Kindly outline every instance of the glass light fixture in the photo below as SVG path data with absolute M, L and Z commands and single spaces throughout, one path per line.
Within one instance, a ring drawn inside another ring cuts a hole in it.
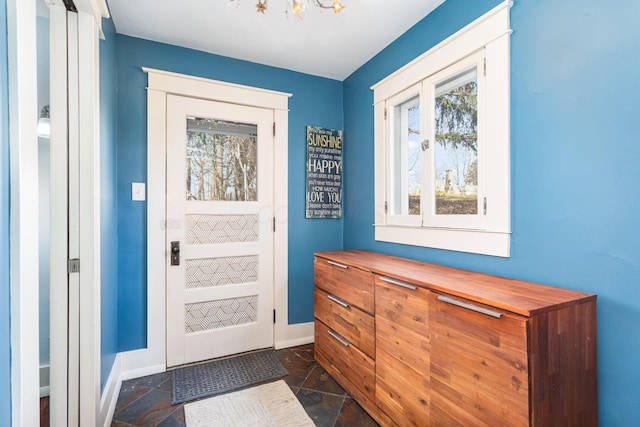
M 305 8 L 304 4 L 300 1 L 293 0 L 293 3 L 292 10 L 297 17 L 298 15 L 298 18 L 302 19 L 302 13 L 304 12 Z
M 340 0 L 332 0 L 330 5 L 325 3 L 326 0 L 289 0 L 291 7 L 291 11 L 302 20 L 302 15 L 305 10 L 305 2 L 322 9 L 332 9 L 336 13 L 340 13 L 345 7 Z M 268 7 L 269 0 L 256 0 L 255 8 L 257 12 L 264 14 Z M 240 0 L 229 0 L 230 4 L 239 4 Z
M 46 138 L 50 138 L 50 118 L 49 105 L 45 105 L 41 110 L 40 115 L 38 121 L 37 129 L 37 133 L 38 137 Z
M 334 13 L 339 13 L 343 10 L 345 6 L 339 1 L 341 0 L 334 0 L 332 6 Z

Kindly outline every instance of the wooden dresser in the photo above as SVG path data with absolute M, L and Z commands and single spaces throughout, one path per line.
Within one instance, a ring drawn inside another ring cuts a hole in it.
M 499 277 L 369 252 L 355 250 L 316 253 L 314 261 L 315 301 L 315 352 L 317 361 L 383 426 L 574 426 L 578 427 L 597 426 L 596 295 Z

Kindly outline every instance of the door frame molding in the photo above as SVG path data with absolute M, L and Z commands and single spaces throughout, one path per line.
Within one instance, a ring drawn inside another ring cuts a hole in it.
M 288 171 L 288 100 L 291 94 L 169 72 L 143 67 L 142 71 L 148 74 L 147 99 L 147 299 L 147 348 L 128 352 L 123 362 L 123 370 L 133 377 L 166 370 L 166 262 L 167 258 L 166 229 L 173 225 L 166 222 L 166 117 L 167 94 L 273 109 L 276 130 L 274 137 L 274 171 Z M 274 307 L 277 313 L 274 335 L 275 348 L 285 347 L 295 340 L 300 328 L 289 328 L 288 319 L 288 173 L 276 173 L 274 175 L 274 215 L 276 226 L 274 237 Z
M 36 129 L 37 119 L 37 84 L 36 29 L 36 14 L 35 1 L 7 0 L 7 30 L 8 76 L 10 168 L 10 279 L 11 333 L 11 420 L 12 426 L 39 425 L 39 318 L 38 199 L 38 173 L 38 153 Z

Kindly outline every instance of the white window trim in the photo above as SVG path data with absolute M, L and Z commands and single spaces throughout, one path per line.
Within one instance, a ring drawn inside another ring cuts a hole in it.
M 372 87 L 374 91 L 375 174 L 375 239 L 381 241 L 504 257 L 510 257 L 510 145 L 509 40 L 511 32 L 509 21 L 509 12 L 513 2 L 509 0 L 501 4 Z M 483 147 L 483 154 L 491 159 L 491 166 L 486 168 L 484 179 L 491 183 L 487 188 L 486 194 L 488 205 L 485 227 L 481 230 L 420 227 L 406 227 L 388 224 L 385 210 L 387 173 L 386 166 L 384 109 L 386 100 L 481 49 L 485 50 L 488 66 L 486 88 L 491 95 L 484 108 L 491 111 L 484 129 L 484 139 L 491 142 Z

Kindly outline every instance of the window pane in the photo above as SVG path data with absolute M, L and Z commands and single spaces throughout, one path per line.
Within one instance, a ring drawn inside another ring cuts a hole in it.
M 478 213 L 477 136 L 477 78 L 476 67 L 440 82 L 435 89 L 435 192 L 435 213 L 446 215 L 469 215 Z
M 187 117 L 186 180 L 186 200 L 221 201 L 257 201 L 257 126 L 253 124 L 236 123 L 207 118 Z
M 394 133 L 392 141 L 392 158 L 391 162 L 392 178 L 391 214 L 396 214 L 420 215 L 420 162 L 421 152 L 419 139 L 420 135 L 420 119 L 419 96 L 415 97 L 395 106 L 393 110 L 393 125 Z

